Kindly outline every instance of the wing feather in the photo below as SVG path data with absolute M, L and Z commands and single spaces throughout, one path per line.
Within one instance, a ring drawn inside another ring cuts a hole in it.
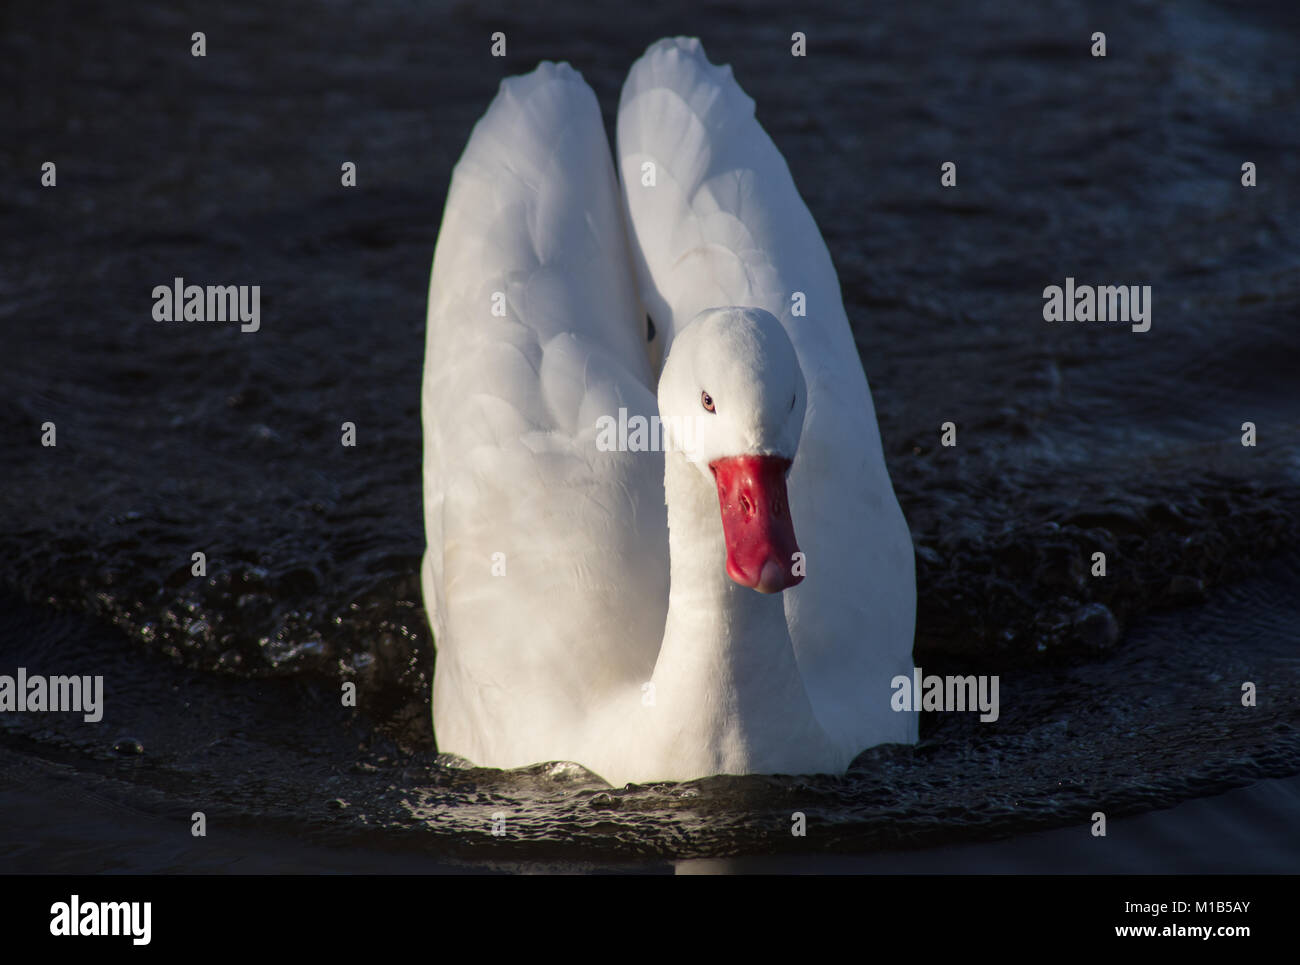
M 439 747 L 487 765 L 510 767 L 566 756 L 555 735 L 577 734 L 594 698 L 615 686 L 649 679 L 661 639 L 666 608 L 668 568 L 662 454 L 598 451 L 597 420 L 602 416 L 658 413 L 617 186 L 596 98 L 568 65 L 544 63 L 530 75 L 507 80 L 472 135 L 452 178 L 431 274 L 423 396 L 426 551 L 421 577 L 438 648 L 433 714 Z
M 634 262 L 643 303 L 666 332 L 666 343 L 702 309 L 728 305 L 758 306 L 779 318 L 794 344 L 808 386 L 809 398 L 802 439 L 789 479 L 791 509 L 801 547 L 807 556 L 807 580 L 784 594 L 788 624 L 804 681 L 824 728 L 860 749 L 886 740 L 915 740 L 915 714 L 894 714 L 889 707 L 891 677 L 910 673 L 915 611 L 914 558 L 910 535 L 889 480 L 870 392 L 843 307 L 838 279 L 825 242 L 795 186 L 785 159 L 754 117 L 754 103 L 735 82 L 730 68 L 710 65 L 697 39 L 677 38 L 654 43 L 631 70 L 621 96 L 618 121 L 618 154 Z M 807 315 L 794 316 L 795 292 L 804 294 Z

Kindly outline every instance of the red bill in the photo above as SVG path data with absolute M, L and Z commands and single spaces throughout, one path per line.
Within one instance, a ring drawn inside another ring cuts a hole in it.
M 794 572 L 795 556 L 799 551 L 790 514 L 785 478 L 792 461 L 776 456 L 747 455 L 717 459 L 710 466 L 716 481 L 727 554 L 727 573 L 737 583 L 764 593 L 776 593 L 800 583 L 804 577 Z

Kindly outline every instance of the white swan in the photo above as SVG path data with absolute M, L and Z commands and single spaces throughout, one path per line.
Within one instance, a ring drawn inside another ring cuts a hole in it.
M 781 158 L 728 69 L 709 64 L 697 40 L 675 39 L 654 44 L 629 73 L 619 108 L 618 141 L 623 187 L 616 182 L 595 96 L 568 65 L 543 63 L 530 75 L 508 79 L 475 129 L 452 178 L 431 275 L 423 397 L 426 551 L 421 578 L 438 651 L 432 708 L 439 747 L 485 766 L 512 767 L 552 760 L 577 761 L 612 783 L 685 780 L 718 773 L 842 773 L 857 753 L 880 742 L 916 740 L 916 715 L 891 710 L 891 679 L 910 674 L 915 601 L 913 546 L 885 467 L 875 417 L 828 251 Z M 679 451 L 604 451 L 598 443 L 604 417 L 616 417 L 662 416 Z M 647 347 L 643 305 L 660 330 Z

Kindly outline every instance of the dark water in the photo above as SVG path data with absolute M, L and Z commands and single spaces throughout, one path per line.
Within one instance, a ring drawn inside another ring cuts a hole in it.
M 1082 827 L 1096 809 L 1118 819 L 1300 772 L 1300 126 L 1300 11 L 1287 4 L 1111 4 L 1083 13 L 1072 4 L 942 3 L 853 12 L 838 5 L 632 5 L 592 20 L 581 5 L 549 4 L 529 20 L 499 4 L 85 6 L 57 3 L 0 14 L 0 155 L 6 175 L 0 217 L 0 672 L 104 674 L 106 714 L 97 725 L 73 715 L 0 715 L 0 867 L 21 870 L 286 870 L 618 865 L 663 868 L 676 859 L 890 852 Z M 918 748 L 875 748 L 844 778 L 747 777 L 613 790 L 571 765 L 498 773 L 438 760 L 426 705 L 435 655 L 417 593 L 421 525 L 419 392 L 427 277 L 450 170 L 501 77 L 559 58 L 582 70 L 611 118 L 624 72 L 650 41 L 679 31 L 701 36 L 714 62 L 730 62 L 789 165 L 831 248 L 874 395 L 891 472 L 919 552 L 918 663 L 929 672 L 1000 673 L 1002 719 L 926 718 Z M 1069 276 L 1082 283 L 1152 285 L 1152 330 L 1042 322 L 1042 289 Z M 179 276 L 192 283 L 261 285 L 262 329 L 153 323 L 151 289 Z M 222 832 L 197 842 L 188 833 L 193 810 Z M 1274 867 L 1225 848 L 1217 867 Z M 339 707 L 339 682 L 358 683 L 360 709 Z M 1223 807 L 1216 820 L 1249 828 L 1250 809 Z M 941 161 L 958 162 L 958 189 L 939 188 Z M 791 31 L 809 34 L 809 57 L 789 57 Z M 486 56 L 494 30 L 507 32 L 509 57 Z M 1093 30 L 1107 31 L 1108 57 L 1087 56 Z M 339 187 L 342 161 L 357 162 L 358 188 Z M 958 424 L 957 449 L 937 445 L 942 422 Z M 58 187 L 38 186 L 43 161 L 57 161 Z M 192 31 L 207 32 L 208 57 L 189 56 Z M 341 422 L 357 424 L 358 448 L 339 446 Z M 808 814 L 808 837 L 789 835 L 791 812 Z M 189 575 L 194 550 L 208 554 L 209 576 Z M 1088 575 L 1093 551 L 1107 553 L 1108 576 Z M 1258 706 L 1241 707 L 1241 682 L 1258 685 Z M 58 447 L 39 445 L 44 421 L 57 423 Z M 1240 445 L 1242 422 L 1257 424 L 1258 447 Z M 1258 165 L 1258 187 L 1239 184 L 1245 160 Z M 1140 857 L 1142 834 L 1110 845 Z

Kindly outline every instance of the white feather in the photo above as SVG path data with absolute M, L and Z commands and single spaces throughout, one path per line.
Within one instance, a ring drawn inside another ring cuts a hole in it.
M 799 451 L 788 479 L 791 511 L 802 550 L 807 554 L 807 580 L 783 594 L 799 665 L 820 720 L 836 739 L 861 749 L 883 741 L 915 741 L 917 718 L 888 708 L 892 676 L 911 673 L 915 609 L 914 551 L 885 466 L 873 404 L 851 333 L 830 254 L 780 152 L 755 119 L 753 101 L 738 87 L 729 68 L 710 65 L 697 39 L 659 40 L 633 67 L 622 91 L 617 128 L 618 152 L 641 295 L 655 321 L 665 328 L 668 353 L 675 333 L 702 309 L 723 304 L 765 308 L 781 321 L 795 347 L 808 387 L 808 404 Z M 806 318 L 792 315 L 794 292 L 806 296 Z M 655 187 L 642 186 L 645 163 L 654 164 Z
M 438 648 L 433 705 L 439 748 L 499 767 L 581 757 L 574 738 L 594 701 L 615 687 L 648 681 L 659 648 L 666 609 L 668 565 L 661 455 L 597 451 L 594 441 L 599 413 L 657 413 L 608 145 L 594 94 L 569 66 L 544 64 L 527 76 L 507 80 L 477 126 L 453 175 L 434 261 L 430 290 L 422 406 L 425 435 L 424 482 L 427 548 L 423 571 L 424 592 Z M 492 314 L 495 292 L 505 295 L 506 317 Z
M 780 154 L 753 118 L 753 106 L 725 69 L 710 66 L 695 40 L 655 44 L 629 74 L 618 117 L 621 198 L 594 95 L 567 65 L 542 64 L 533 74 L 505 81 L 454 171 L 431 278 L 423 397 L 426 554 L 421 576 L 438 649 L 433 701 L 438 746 L 486 765 L 509 767 L 556 759 L 575 760 L 616 783 L 753 771 L 841 771 L 860 750 L 883 741 L 915 739 L 915 716 L 890 711 L 890 677 L 909 671 L 915 600 L 911 542 L 886 472 L 869 391 L 854 348 L 830 256 Z M 705 470 L 677 453 L 599 451 L 597 419 L 699 411 L 699 376 L 728 388 L 733 414 L 708 424 L 717 453 L 798 445 L 788 483 L 792 518 L 807 561 L 808 579 L 778 596 L 764 596 L 728 581 L 718 504 Z M 646 347 L 642 303 L 650 309 L 674 375 L 656 389 L 658 346 Z M 791 317 L 790 294 L 805 292 L 809 317 Z M 774 351 L 750 358 L 743 348 L 760 335 Z M 645 163 L 654 164 L 654 187 L 641 186 Z M 494 293 L 504 295 L 505 317 L 493 314 Z M 786 406 L 806 383 L 806 405 Z M 698 314 L 691 338 L 672 346 Z M 750 311 L 700 312 L 722 305 Z

